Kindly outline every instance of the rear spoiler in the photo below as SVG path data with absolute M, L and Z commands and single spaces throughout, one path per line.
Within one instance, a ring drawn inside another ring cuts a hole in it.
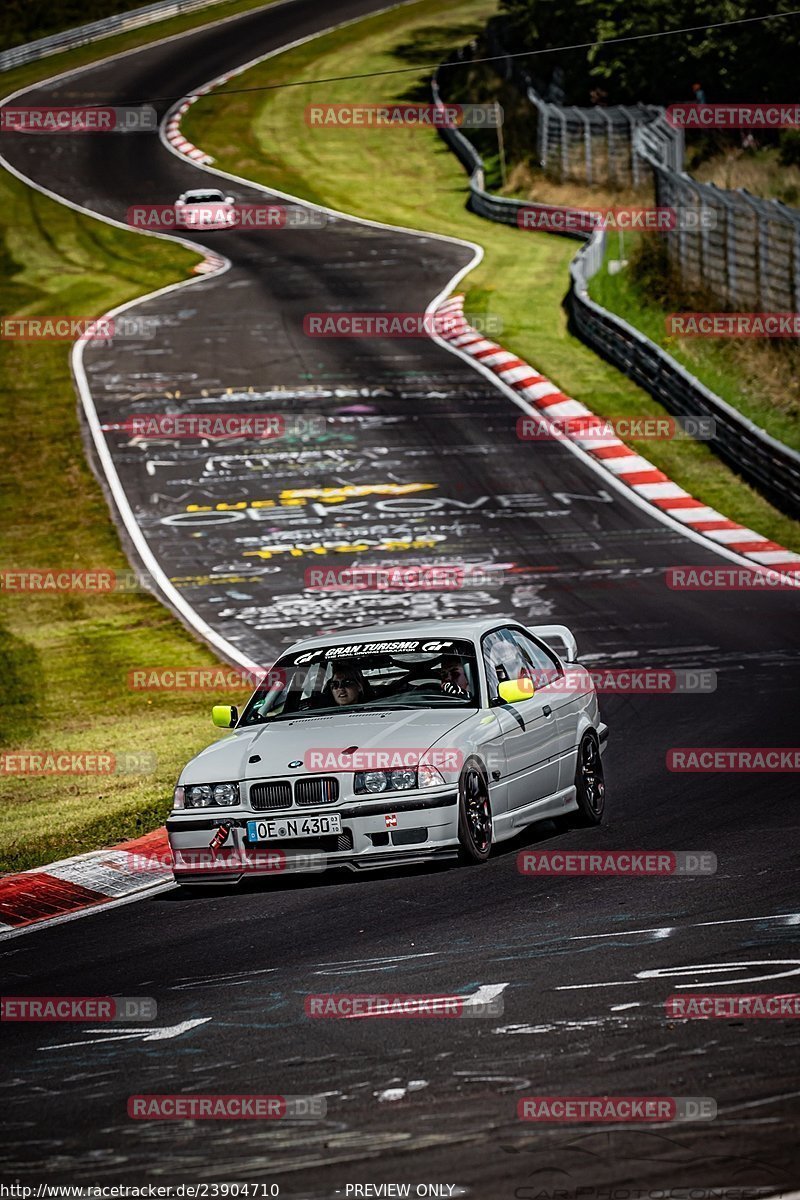
M 547 644 L 560 658 L 569 663 L 577 662 L 578 656 L 578 651 L 576 639 L 570 629 L 563 625 L 552 624 L 550 625 L 539 625 L 530 627 L 531 633 Z

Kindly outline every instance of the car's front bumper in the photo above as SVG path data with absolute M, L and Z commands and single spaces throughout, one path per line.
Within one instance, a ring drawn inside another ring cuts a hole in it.
M 453 857 L 458 852 L 458 792 L 454 786 L 431 795 L 419 794 L 393 798 L 345 800 L 336 806 L 303 810 L 302 817 L 317 817 L 337 813 L 341 818 L 342 833 L 270 842 L 250 842 L 247 833 L 248 821 L 298 815 L 296 808 L 290 812 L 258 812 L 240 807 L 229 811 L 181 810 L 172 813 L 166 826 L 174 860 L 174 878 L 185 883 L 234 883 L 247 876 L 313 872 L 338 867 L 359 871 Z M 211 842 L 219 832 L 219 845 L 212 851 Z M 222 828 L 229 830 L 224 842 L 221 838 Z

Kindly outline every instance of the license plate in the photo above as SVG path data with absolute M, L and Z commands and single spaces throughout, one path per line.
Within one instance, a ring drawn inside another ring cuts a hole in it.
M 267 841 L 328 835 L 341 833 L 341 816 L 337 814 L 324 814 L 326 815 L 247 821 L 247 834 L 249 842 Z

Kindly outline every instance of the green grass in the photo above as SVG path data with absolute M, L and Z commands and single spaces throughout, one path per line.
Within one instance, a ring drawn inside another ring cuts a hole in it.
M 208 699 L 191 695 L 128 692 L 126 672 L 140 666 L 210 666 L 215 658 L 149 595 L 58 596 L 0 595 L 0 650 L 3 684 L 0 742 L 4 750 L 152 751 L 159 761 L 154 775 L 6 779 L 0 822 L 0 869 L 18 870 L 145 832 L 164 821 L 173 782 L 182 762 L 209 741 Z M 197 140 L 237 172 L 349 211 L 481 241 L 487 258 L 469 279 L 468 308 L 500 314 L 506 323 L 502 340 L 599 412 L 613 414 L 659 412 L 648 397 L 567 334 L 560 304 L 575 243 L 491 225 L 465 212 L 466 178 L 436 135 L 407 130 L 360 132 L 310 130 L 302 114 L 308 100 L 353 101 L 425 95 L 421 81 L 407 74 L 376 88 L 366 80 L 271 92 L 255 107 L 251 97 L 210 98 L 194 107 L 188 125 Z M 0 497 L 0 569 L 125 567 L 127 563 L 99 487 L 85 460 L 66 343 L 0 344 L 7 399 L 0 416 L 6 485 Z M 103 225 L 40 196 L 9 176 L 0 176 L 0 262 L 4 273 L 0 299 L 4 313 L 93 315 L 186 275 L 197 258 L 183 247 Z M 431 61 L 472 34 L 492 9 L 487 0 L 467 0 L 455 17 L 452 4 L 425 3 L 394 11 L 291 51 L 252 73 L 270 82 Z M 697 495 L 784 544 L 797 544 L 797 525 L 781 517 L 700 447 L 650 442 L 643 450 Z M 218 7 L 21 68 L 6 75 L 3 93 L 67 68 L 255 4 L 246 2 Z
M 485 247 L 484 261 L 464 280 L 468 311 L 490 311 L 503 318 L 502 344 L 539 368 L 569 394 L 603 416 L 664 415 L 660 405 L 567 332 L 562 302 L 568 286 L 568 265 L 577 248 L 576 242 L 543 233 L 525 232 L 487 222 L 466 211 L 467 186 L 465 173 L 435 133 L 413 129 L 308 127 L 303 115 L 310 102 L 351 103 L 429 98 L 424 71 L 374 80 L 362 79 L 270 90 L 254 101 L 254 94 L 225 96 L 224 90 L 202 99 L 188 112 L 183 128 L 190 140 L 215 156 L 219 167 L 344 211 L 400 225 L 464 237 Z M 473 35 L 494 8 L 484 0 L 468 0 L 454 11 L 453 4 L 426 0 L 370 19 L 297 48 L 252 69 L 236 81 L 238 87 L 386 70 L 414 63 L 432 63 Z M 738 521 L 791 548 L 800 549 L 800 524 L 784 516 L 726 467 L 704 445 L 687 441 L 629 443 L 694 495 Z
M 667 335 L 665 323 L 670 310 L 656 301 L 650 288 L 626 270 L 611 275 L 604 266 L 590 282 L 589 291 L 593 299 L 632 324 L 744 415 L 778 439 L 793 447 L 800 447 L 800 379 L 797 372 L 800 356 L 784 344 L 777 346 L 754 339 L 719 339 L 685 338 Z M 628 234 L 625 238 L 625 257 L 636 255 L 643 234 Z M 619 256 L 617 239 L 613 234 L 608 241 L 607 258 Z
M 47 777 L 6 776 L 0 787 L 0 871 L 20 870 L 147 832 L 164 822 L 174 782 L 184 761 L 213 739 L 208 695 L 129 691 L 126 675 L 138 666 L 212 667 L 218 660 L 148 594 L 52 595 L 0 592 L 0 668 L 4 691 L 0 716 L 0 752 L 62 750 L 150 752 L 156 756 L 156 770 L 149 774 Z M 67 342 L 1 342 L 0 350 L 5 397 L 0 412 L 0 443 L 3 449 L 3 486 L 0 492 L 0 570 L 129 568 L 103 495 L 87 463 L 80 432 Z M 200 255 L 174 243 L 114 228 L 61 206 L 4 173 L 0 174 L 0 308 L 4 314 L 93 316 L 163 285 L 188 277 Z M 3 76 L 3 92 L 72 65 L 210 18 L 196 13 L 192 22 L 185 18 L 45 61 Z M 214 15 L 254 6 L 223 4 L 212 10 Z M 244 696 L 230 692 L 219 698 L 237 704 Z

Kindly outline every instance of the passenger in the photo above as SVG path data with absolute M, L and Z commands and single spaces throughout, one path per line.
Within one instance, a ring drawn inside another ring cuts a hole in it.
M 441 687 L 443 692 L 447 694 L 469 697 L 471 693 L 470 685 L 466 675 L 462 658 L 456 654 L 443 657 L 441 671 Z

